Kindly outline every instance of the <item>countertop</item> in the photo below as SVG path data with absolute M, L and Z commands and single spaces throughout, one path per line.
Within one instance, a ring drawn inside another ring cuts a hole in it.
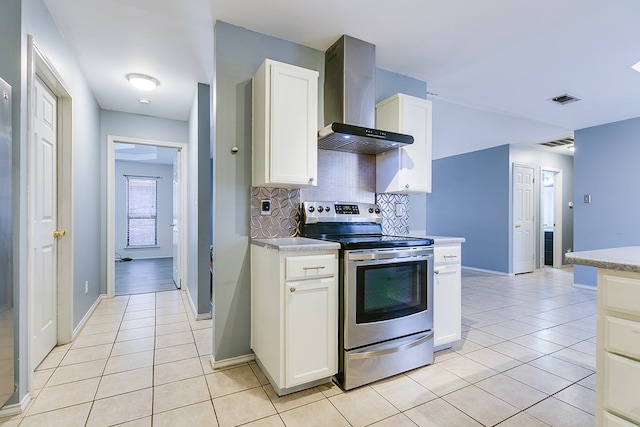
M 607 269 L 634 272 L 640 272 L 640 246 L 631 246 L 627 247 L 622 247 L 587 251 L 573 252 L 565 254 L 565 258 L 568 263 L 590 266 Z
M 301 237 L 290 237 L 286 238 L 256 239 L 251 239 L 250 243 L 260 246 L 273 249 L 284 252 L 291 251 L 309 251 L 332 250 L 340 249 L 340 244 L 321 240 Z
M 467 240 L 463 237 L 441 236 L 436 236 L 420 234 L 414 234 L 410 233 L 409 235 L 410 237 L 429 238 L 434 240 L 434 245 L 452 244 L 465 242 Z

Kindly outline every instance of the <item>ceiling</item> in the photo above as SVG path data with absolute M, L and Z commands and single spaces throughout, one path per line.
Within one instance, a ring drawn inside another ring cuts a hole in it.
M 242 0 L 44 0 L 60 30 L 74 52 L 101 108 L 183 120 L 188 118 L 197 82 L 210 83 L 213 70 L 213 25 L 218 20 L 324 51 L 343 33 L 376 44 L 377 67 L 426 81 L 432 98 L 494 113 L 502 113 L 544 125 L 573 130 L 640 116 L 640 74 L 630 67 L 640 60 L 640 0 L 450 0 L 406 0 L 399 2 L 376 0 L 325 0 L 321 2 Z M 142 93 L 128 86 L 124 76 L 132 72 L 152 75 L 162 82 L 155 92 Z M 548 100 L 566 93 L 582 100 L 562 106 Z M 146 97 L 152 102 L 146 106 L 138 103 L 140 97 Z

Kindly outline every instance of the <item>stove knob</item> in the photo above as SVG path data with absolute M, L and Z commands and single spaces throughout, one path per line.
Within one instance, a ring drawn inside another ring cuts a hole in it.
M 380 212 L 381 212 L 379 208 L 376 208 L 375 211 L 376 214 L 380 214 Z
M 324 211 L 324 208 L 321 206 L 318 207 L 318 212 L 320 212 L 320 213 Z
M 328 206 L 326 206 L 325 209 L 326 212 L 329 212 L 330 211 L 330 207 Z
M 373 213 L 374 211 L 374 209 L 373 208 L 369 208 L 368 211 L 369 213 Z
M 308 209 L 309 212 L 314 212 L 315 210 L 316 209 L 312 206 L 311 205 Z

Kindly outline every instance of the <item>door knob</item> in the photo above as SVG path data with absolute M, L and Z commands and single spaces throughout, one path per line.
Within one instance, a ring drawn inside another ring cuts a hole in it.
M 54 230 L 53 235 L 54 238 L 59 238 L 65 235 L 66 233 L 66 231 L 62 230 Z

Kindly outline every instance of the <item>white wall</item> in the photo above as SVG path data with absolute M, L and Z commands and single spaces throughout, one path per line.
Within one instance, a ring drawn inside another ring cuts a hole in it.
M 433 105 L 433 158 L 437 159 L 507 144 L 531 144 L 572 136 L 574 132 L 570 130 L 500 113 L 481 110 L 446 101 L 437 97 L 429 97 Z
M 129 257 L 135 259 L 173 257 L 173 233 L 171 228 L 173 209 L 173 166 L 121 161 L 115 161 L 115 251 L 122 257 Z M 157 186 L 157 240 L 158 248 L 144 249 L 127 249 L 126 206 L 126 175 L 149 176 L 158 177 Z

